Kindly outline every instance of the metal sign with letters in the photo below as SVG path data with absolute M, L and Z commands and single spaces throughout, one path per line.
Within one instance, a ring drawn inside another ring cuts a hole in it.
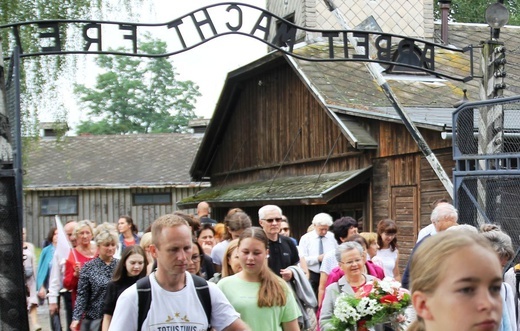
M 62 54 L 106 54 L 148 57 L 166 57 L 186 51 L 218 37 L 233 34 L 243 35 L 257 39 L 280 51 L 299 59 L 311 61 L 346 61 L 373 62 L 411 68 L 442 77 L 466 82 L 474 78 L 473 69 L 473 45 L 463 49 L 429 42 L 424 40 L 386 33 L 356 30 L 319 30 L 300 27 L 259 7 L 241 3 L 230 2 L 210 5 L 196 10 L 169 22 L 156 24 L 84 20 L 61 20 L 24 22 L 0 25 L 1 35 L 19 48 L 21 57 Z M 468 72 L 455 75 L 436 67 L 435 56 L 439 50 L 458 53 L 468 53 Z M 306 57 L 295 52 L 296 36 L 302 31 L 311 33 L 321 41 L 326 49 L 326 57 Z M 166 42 L 170 48 L 163 54 L 146 54 L 139 49 L 139 37 L 146 33 L 166 35 Z M 408 52 L 412 49 L 418 49 L 418 61 L 408 63 L 396 60 L 402 52 Z M 365 52 L 361 54 L 354 53 L 349 45 L 349 34 L 356 38 L 358 47 L 364 47 Z M 65 25 L 77 37 L 76 42 L 63 42 L 63 33 Z M 28 42 L 39 47 L 36 51 L 24 52 L 23 44 Z M 121 41 L 125 50 L 110 48 L 117 40 Z M 21 35 L 31 35 L 35 40 L 22 40 Z M 23 29 L 31 29 L 37 33 L 23 34 Z

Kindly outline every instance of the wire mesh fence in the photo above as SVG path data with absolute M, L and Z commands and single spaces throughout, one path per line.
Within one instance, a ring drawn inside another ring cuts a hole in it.
M 511 236 L 515 249 L 520 246 L 520 96 L 516 97 L 497 99 L 465 104 L 455 111 L 453 117 L 453 146 L 454 158 L 456 166 L 454 172 L 455 204 L 459 211 L 459 222 L 479 227 L 486 223 L 498 224 L 503 230 Z M 515 263 L 520 263 L 520 258 L 516 256 Z
M 520 175 L 514 176 L 502 176 L 489 176 L 467 177 L 463 179 L 461 184 L 457 191 L 458 206 L 460 223 L 471 224 L 478 228 L 485 223 L 491 223 L 498 224 L 511 237 L 516 248 L 520 245 Z
M 463 108 L 454 115 L 454 124 L 457 130 L 454 136 L 454 150 L 455 156 L 471 156 L 476 154 L 487 155 L 518 153 L 520 152 L 520 100 L 500 104 L 483 106 L 476 108 L 472 107 L 468 108 Z

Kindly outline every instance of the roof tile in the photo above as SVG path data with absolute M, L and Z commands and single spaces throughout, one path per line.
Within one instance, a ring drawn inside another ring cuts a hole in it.
M 189 170 L 201 140 L 201 136 L 190 134 L 170 133 L 172 134 L 144 134 L 65 137 L 59 141 L 42 139 L 32 148 L 28 148 L 27 170 L 24 179 L 26 189 L 43 188 L 60 188 L 94 186 L 107 187 L 195 185 L 191 180 Z

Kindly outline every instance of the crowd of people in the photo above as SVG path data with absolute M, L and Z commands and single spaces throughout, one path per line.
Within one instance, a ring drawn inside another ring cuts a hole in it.
M 355 295 L 369 282 L 390 278 L 402 282 L 402 286 L 410 290 L 412 305 L 397 319 L 410 331 L 459 330 L 518 330 L 518 295 L 515 270 L 511 267 L 503 276 L 502 271 L 515 256 L 511 238 L 496 225 L 486 224 L 479 229 L 458 223 L 458 211 L 448 201 L 439 201 L 434 207 L 430 217 L 432 224 L 422 231 L 402 275 L 399 268 L 398 223 L 390 218 L 378 222 L 375 232 L 358 232 L 358 221 L 347 216 L 336 219 L 325 213 L 315 214 L 307 233 L 298 239 L 292 237 L 289 220 L 277 205 L 265 205 L 258 210 L 258 227 L 254 227 L 250 216 L 238 208 L 230 209 L 222 223 L 209 218 L 209 205 L 205 202 L 199 204 L 197 216 L 176 212 L 159 217 L 140 235 L 131 216 L 122 215 L 115 224 L 105 223 L 96 225 L 88 220 L 67 222 L 63 229 L 72 248 L 67 259 L 61 259 L 55 254 L 59 230 L 53 227 L 48 234 L 37 266 L 33 245 L 24 241 L 24 263 L 29 316 L 34 330 L 43 330 L 37 321 L 36 307 L 45 299 L 49 300 L 50 331 L 62 330 L 59 314 L 61 304 L 65 305 L 67 325 L 63 328 L 73 330 L 284 330 L 334 330 L 332 321 L 338 296 L 342 293 Z M 383 323 L 370 328 L 374 330 L 392 330 L 392 325 Z

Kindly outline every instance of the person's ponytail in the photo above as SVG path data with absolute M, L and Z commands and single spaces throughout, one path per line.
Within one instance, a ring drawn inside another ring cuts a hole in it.
M 258 307 L 286 306 L 287 299 L 286 290 L 283 285 L 284 280 L 272 272 L 270 268 L 266 264 L 260 273 L 260 283 L 261 283 L 258 294 Z
M 264 259 L 262 267 L 259 272 L 260 287 L 259 287 L 257 303 L 258 307 L 264 307 L 285 306 L 287 301 L 287 293 L 288 287 L 283 279 L 275 274 L 269 267 L 267 260 Z M 259 241 L 263 243 L 266 250 L 267 251 L 269 245 L 269 241 L 267 236 L 263 229 L 258 227 L 247 227 L 240 235 L 238 245 L 240 248 L 241 241 L 247 238 L 251 238 Z M 233 215 L 243 214 L 247 216 L 245 213 L 238 212 Z

